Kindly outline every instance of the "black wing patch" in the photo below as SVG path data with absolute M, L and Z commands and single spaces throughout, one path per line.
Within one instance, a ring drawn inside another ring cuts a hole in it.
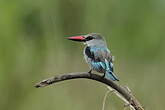
M 85 50 L 85 53 L 89 58 L 94 59 L 94 52 L 93 54 L 90 50 L 90 47 L 87 46 Z

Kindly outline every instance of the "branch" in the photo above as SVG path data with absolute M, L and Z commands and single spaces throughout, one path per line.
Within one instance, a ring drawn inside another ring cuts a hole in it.
M 70 73 L 59 75 L 43 80 L 35 85 L 36 88 L 43 87 L 50 85 L 57 82 L 73 79 L 81 78 L 85 78 L 97 81 L 105 84 L 109 86 L 114 89 L 117 93 L 118 95 L 119 93 L 121 97 L 122 96 L 129 104 L 126 105 L 131 106 L 136 110 L 144 110 L 144 109 L 138 101 L 132 94 L 128 88 L 126 90 L 126 88 L 119 85 L 115 83 L 115 82 L 102 77 L 102 76 L 95 74 L 92 73 L 90 74 L 86 72 L 78 72 L 76 73 Z

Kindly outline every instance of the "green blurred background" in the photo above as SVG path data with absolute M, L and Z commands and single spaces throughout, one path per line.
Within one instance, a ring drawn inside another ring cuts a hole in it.
M 146 109 L 147 110 L 164 110 L 165 94 L 165 79 L 164 69 L 165 61 L 164 57 L 165 55 L 165 1 L 163 0 L 12 0 L 0 0 L 0 83 L 0 110 L 101 110 L 103 97 L 107 90 L 106 86 L 97 82 L 85 79 L 67 81 L 43 88 L 37 89 L 33 87 L 35 83 L 45 78 L 47 78 L 57 74 L 82 71 L 89 71 L 88 67 L 83 58 L 83 45 L 66 40 L 65 37 L 93 32 L 100 33 L 105 36 L 109 47 L 115 57 L 115 70 L 120 79 L 120 84 L 129 86 Z M 114 95 L 110 95 L 107 100 L 105 110 L 123 110 L 123 102 Z

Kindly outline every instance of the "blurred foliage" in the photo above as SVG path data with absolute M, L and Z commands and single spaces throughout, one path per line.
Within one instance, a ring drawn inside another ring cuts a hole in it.
M 65 110 L 97 110 L 101 109 L 103 97 L 107 89 L 104 85 L 86 79 L 71 81 L 67 81 L 56 85 L 41 89 L 35 89 L 33 86 L 36 82 L 47 77 L 66 72 L 83 71 L 87 71 L 88 68 L 83 59 L 82 51 L 83 46 L 77 43 L 65 40 L 65 37 L 80 34 L 84 34 L 92 32 L 102 33 L 106 37 L 108 45 L 115 57 L 115 70 L 120 79 L 119 83 L 129 86 L 143 104 L 147 110 L 163 110 L 165 107 L 163 103 L 165 98 L 164 92 L 165 90 L 164 82 L 165 48 L 165 31 L 164 33 L 165 26 L 165 0 L 116 0 L 54 0 L 0 0 L 0 83 L 0 89 L 1 93 L 0 104 L 0 110 L 46 110 L 44 109 L 54 110 L 58 109 Z M 123 104 L 117 97 L 110 95 L 107 102 L 106 110 L 111 109 L 116 110 L 123 109 Z

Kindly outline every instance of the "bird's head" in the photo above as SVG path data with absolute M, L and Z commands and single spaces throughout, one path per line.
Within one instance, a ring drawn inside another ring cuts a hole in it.
M 78 36 L 68 37 L 69 40 L 75 41 L 82 42 L 87 45 L 89 46 L 96 45 L 102 45 L 106 44 L 104 39 L 105 38 L 100 35 L 102 34 L 96 33 L 89 33 L 91 34 L 82 35 Z

